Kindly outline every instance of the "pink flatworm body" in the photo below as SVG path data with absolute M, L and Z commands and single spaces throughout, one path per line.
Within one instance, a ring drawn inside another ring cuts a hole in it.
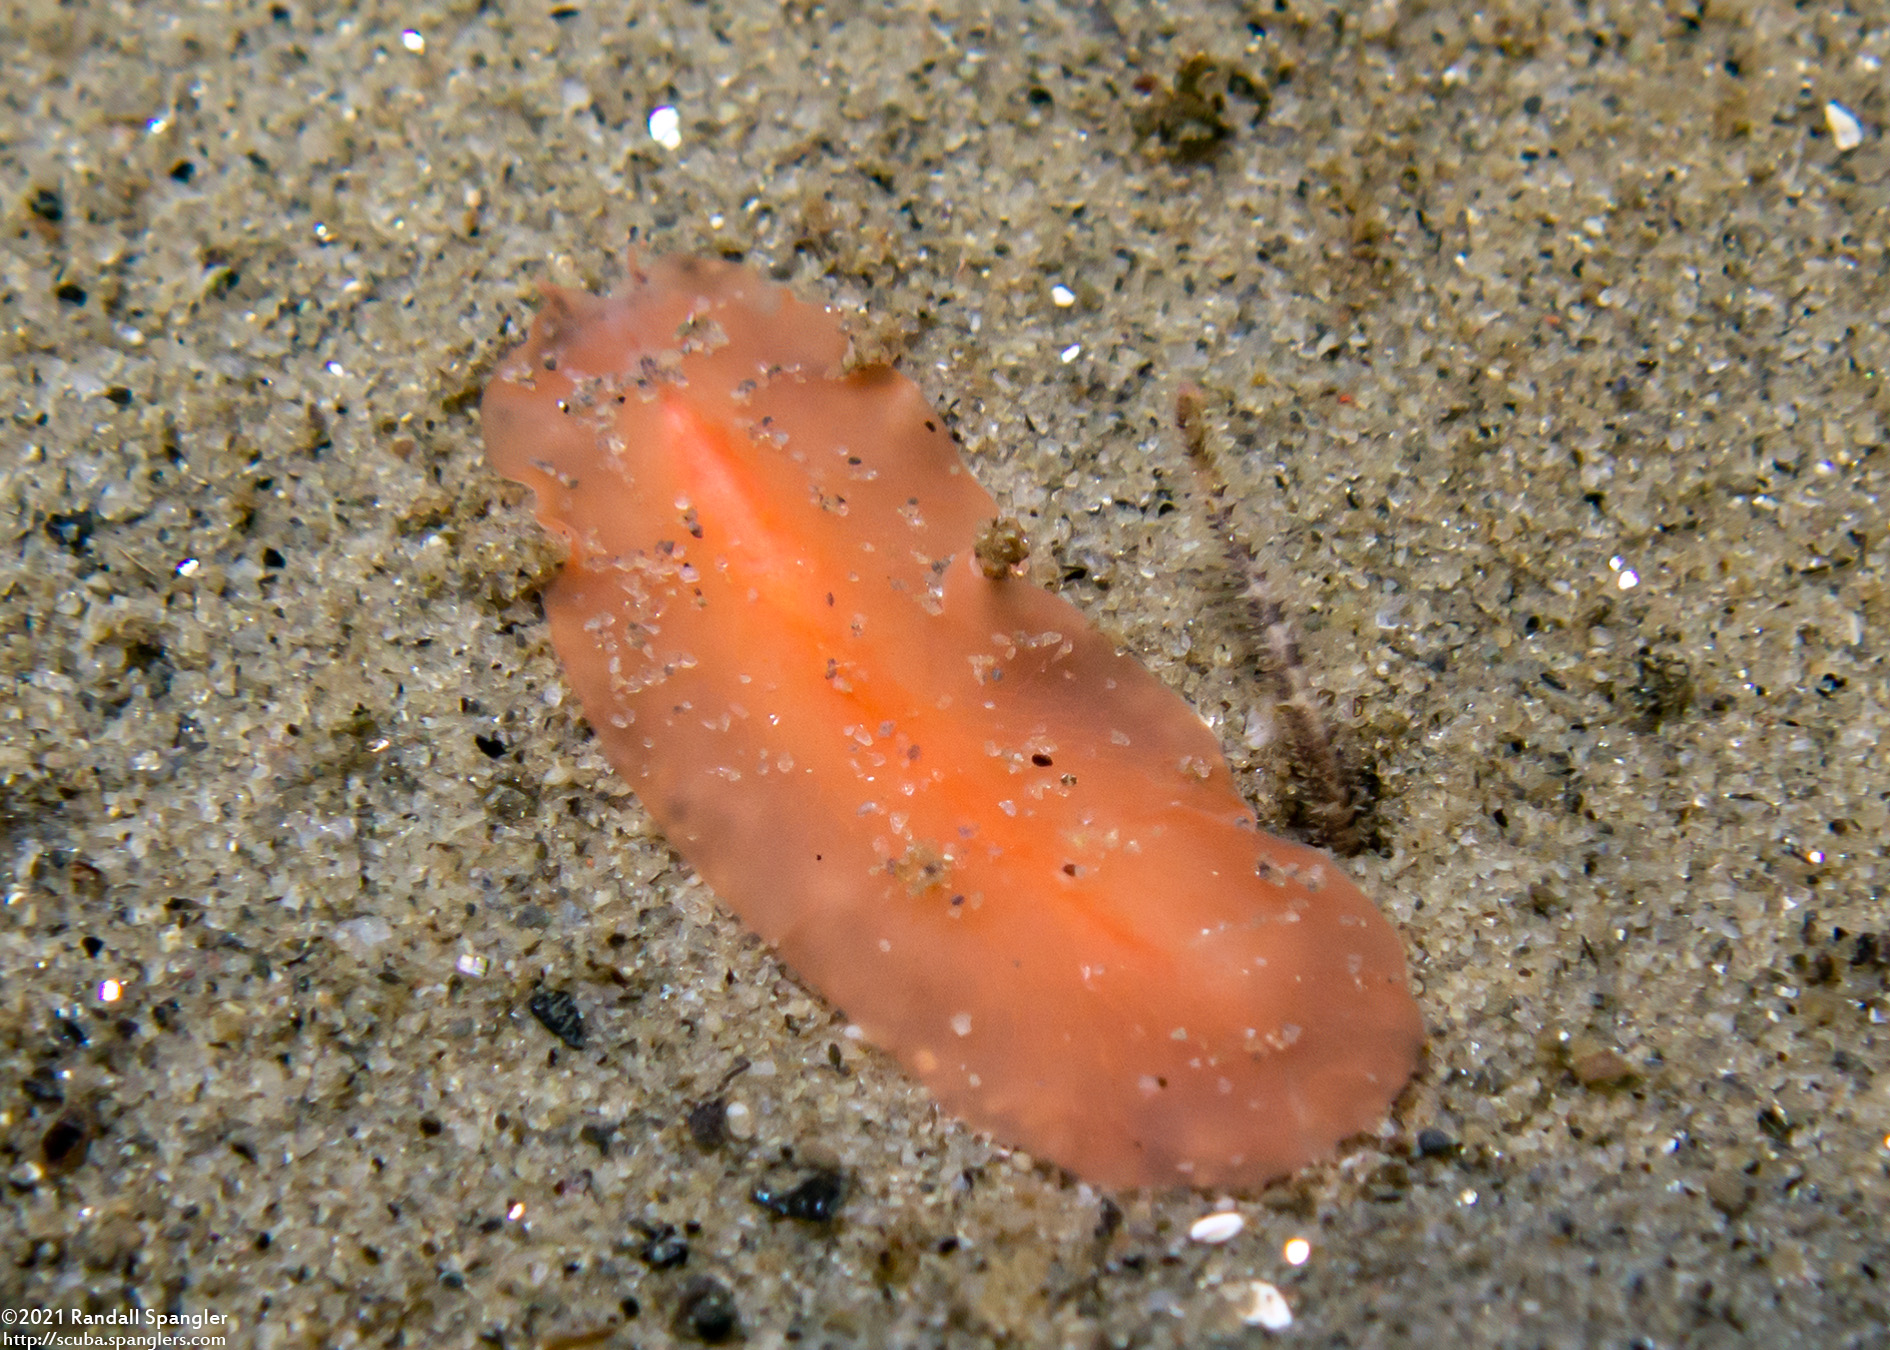
M 1060 599 L 1017 578 L 987 579 L 971 557 L 974 535 L 997 511 L 912 381 L 883 367 L 841 373 L 847 340 L 832 316 L 736 265 L 672 258 L 642 267 L 609 299 L 556 290 L 487 390 L 482 411 L 493 466 L 536 491 L 538 519 L 569 543 L 570 559 L 545 597 L 553 641 L 604 749 L 682 856 L 790 965 L 969 1123 L 1103 1185 L 1252 1185 L 1289 1171 L 1376 1124 L 1411 1073 L 1424 1036 L 1396 932 L 1327 855 L 1259 832 L 1213 737 L 1188 706 Z

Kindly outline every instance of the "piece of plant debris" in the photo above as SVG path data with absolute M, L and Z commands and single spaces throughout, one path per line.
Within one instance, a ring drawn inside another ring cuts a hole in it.
M 1268 86 L 1251 78 L 1240 68 L 1199 53 L 1179 65 L 1171 88 L 1152 78 L 1137 84 L 1153 96 L 1134 118 L 1135 131 L 1139 137 L 1156 140 L 1177 163 L 1202 163 L 1214 157 L 1234 135 L 1237 128 L 1228 111 L 1230 94 L 1254 105 L 1249 125 L 1262 123 L 1271 107 Z

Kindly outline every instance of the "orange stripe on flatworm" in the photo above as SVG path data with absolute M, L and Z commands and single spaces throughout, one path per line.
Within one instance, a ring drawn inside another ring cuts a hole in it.
M 603 748 L 681 855 L 784 959 L 968 1122 L 1101 1184 L 1249 1186 L 1296 1168 L 1378 1122 L 1412 1070 L 1424 1036 L 1395 931 L 1327 855 L 1258 832 L 1212 736 L 1188 707 L 1060 599 L 1017 579 L 987 580 L 970 557 L 976 528 L 996 512 L 912 382 L 885 369 L 839 374 L 846 339 L 831 316 L 732 264 L 673 259 L 651 264 L 608 300 L 552 292 L 526 343 L 503 362 L 482 408 L 493 466 L 536 491 L 538 518 L 570 543 L 570 560 L 545 597 L 553 641 Z

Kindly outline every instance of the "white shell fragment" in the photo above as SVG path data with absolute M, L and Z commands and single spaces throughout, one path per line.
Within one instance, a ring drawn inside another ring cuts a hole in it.
M 1863 139 L 1863 128 L 1858 118 L 1843 105 L 1835 101 L 1828 101 L 1824 109 L 1825 119 L 1836 147 L 1840 152 L 1850 151 L 1860 145 Z
M 672 105 L 661 105 L 652 109 L 648 117 L 648 130 L 650 138 L 665 149 L 674 151 L 680 148 L 682 141 L 680 133 L 680 112 Z
M 1290 1328 L 1293 1322 L 1293 1314 L 1285 1298 L 1275 1286 L 1264 1281 L 1254 1280 L 1248 1285 L 1245 1299 L 1240 1308 L 1240 1319 L 1246 1326 L 1257 1326 L 1271 1332 L 1279 1332 Z
M 1244 1219 L 1237 1212 L 1216 1212 L 1196 1220 L 1189 1229 L 1189 1237 L 1194 1241 L 1206 1244 L 1218 1244 L 1227 1242 L 1239 1234 L 1244 1228 Z

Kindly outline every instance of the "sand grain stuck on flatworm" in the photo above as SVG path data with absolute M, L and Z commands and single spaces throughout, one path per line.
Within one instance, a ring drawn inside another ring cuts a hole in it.
M 672 258 L 644 266 L 610 299 L 556 290 L 485 393 L 483 423 L 494 467 L 536 491 L 538 519 L 568 542 L 571 558 L 545 597 L 553 641 L 605 752 L 685 859 L 789 964 L 969 1123 L 1105 1186 L 1253 1185 L 1296 1168 L 1376 1125 L 1412 1070 L 1424 1036 L 1395 931 L 1326 854 L 1259 833 L 1212 736 L 1187 705 L 1058 598 L 1014 577 L 987 578 L 971 554 L 978 529 L 999 512 L 912 381 L 884 367 L 840 374 L 847 341 L 833 316 L 734 264 Z

